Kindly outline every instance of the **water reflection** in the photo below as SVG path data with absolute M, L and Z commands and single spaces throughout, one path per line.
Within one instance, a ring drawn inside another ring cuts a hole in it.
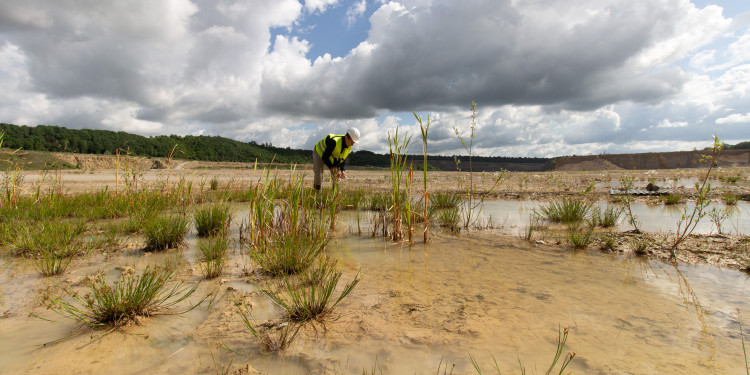
M 481 217 L 487 218 L 491 217 L 497 228 L 521 234 L 528 227 L 530 214 L 536 209 L 550 203 L 539 201 L 523 201 L 496 200 L 485 202 Z M 641 223 L 640 228 L 647 232 L 674 232 L 677 227 L 676 223 L 681 217 L 685 209 L 690 214 L 695 206 L 694 201 L 676 205 L 666 205 L 662 204 L 654 205 L 636 202 L 631 205 L 633 213 Z M 707 207 L 706 212 L 715 209 L 728 209 L 728 216 L 722 223 L 722 232 L 728 234 L 750 234 L 750 203 L 742 201 L 733 206 L 729 206 L 719 203 L 713 203 Z M 699 222 L 694 231 L 697 234 L 707 234 L 719 232 L 708 214 Z M 617 229 L 625 231 L 633 228 L 627 224 L 623 215 Z M 613 203 L 597 202 L 596 206 L 603 210 Z

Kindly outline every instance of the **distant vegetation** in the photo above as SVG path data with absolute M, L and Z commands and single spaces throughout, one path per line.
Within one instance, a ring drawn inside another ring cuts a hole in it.
M 63 127 L 40 125 L 33 127 L 0 123 L 0 131 L 5 132 L 4 147 L 29 151 L 46 151 L 112 155 L 118 150 L 127 151 L 132 155 L 151 157 L 167 157 L 176 145 L 174 157 L 185 159 L 207 161 L 227 161 L 250 162 L 268 162 L 272 161 L 283 163 L 309 163 L 311 151 L 274 147 L 270 145 L 259 145 L 254 142 L 245 143 L 218 136 L 165 136 L 147 137 L 121 132 L 85 129 L 68 129 Z
M 217 136 L 179 136 L 175 135 L 148 137 L 122 132 L 104 130 L 74 129 L 48 125 L 22 126 L 4 123 L 0 123 L 0 131 L 5 133 L 3 147 L 31 151 L 66 152 L 88 154 L 113 155 L 119 149 L 122 154 L 126 151 L 133 156 L 156 157 L 167 157 L 176 145 L 174 158 L 205 161 L 264 162 L 292 163 L 303 164 L 311 162 L 311 150 L 306 150 L 275 147 L 269 144 L 259 144 L 253 141 L 243 142 Z M 363 150 L 352 152 L 349 158 L 349 165 L 367 167 L 390 168 L 390 156 Z M 550 160 L 545 158 L 509 157 L 491 157 L 473 156 L 474 162 L 511 163 L 544 163 Z M 454 170 L 453 156 L 428 156 L 428 163 L 439 163 L 443 169 Z M 415 157 L 414 168 L 422 170 L 421 155 L 408 155 L 408 166 Z M 439 168 L 428 165 L 428 170 Z
M 723 149 L 730 150 L 750 149 L 750 141 L 744 141 L 746 142 L 741 142 L 734 145 L 725 144 Z M 709 147 L 705 148 L 708 149 L 712 149 Z

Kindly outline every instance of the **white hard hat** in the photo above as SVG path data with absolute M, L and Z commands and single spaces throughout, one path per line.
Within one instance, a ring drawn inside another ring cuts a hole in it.
M 350 137 L 355 143 L 358 142 L 358 141 L 360 137 L 360 133 L 358 129 L 353 127 L 347 130 L 347 133 Z

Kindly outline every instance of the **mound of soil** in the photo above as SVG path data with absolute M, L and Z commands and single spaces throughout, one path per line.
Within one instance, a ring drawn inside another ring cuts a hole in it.
M 586 160 L 576 163 L 566 164 L 554 169 L 560 171 L 588 171 L 611 170 L 620 170 L 623 169 L 614 164 L 609 161 L 601 159 L 597 159 L 593 160 Z

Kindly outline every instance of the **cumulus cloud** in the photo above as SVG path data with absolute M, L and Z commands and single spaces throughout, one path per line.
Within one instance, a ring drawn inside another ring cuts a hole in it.
M 733 114 L 729 116 L 720 118 L 716 120 L 717 125 L 718 124 L 725 124 L 746 123 L 750 123 L 750 113 L 745 113 L 747 114 Z
M 149 134 L 208 134 L 309 149 L 323 135 L 357 125 L 364 134 L 357 147 L 378 152 L 387 151 L 387 133 L 397 126 L 416 135 L 419 131 L 411 111 L 431 116 L 430 152 L 447 154 L 464 152 L 453 128 L 465 137 L 471 122 L 470 102 L 477 101 L 475 150 L 477 155 L 553 155 L 572 153 L 648 150 L 658 147 L 691 147 L 716 132 L 726 140 L 745 140 L 750 107 L 750 12 L 729 20 L 718 6 L 699 8 L 687 0 L 596 0 L 546 1 L 474 0 L 468 3 L 445 0 L 299 0 L 240 0 L 90 1 L 5 0 L 0 7 L 0 121 L 33 125 L 41 123 L 73 127 L 103 128 Z M 289 30 L 336 7 L 345 11 L 349 27 L 369 27 L 366 38 L 340 58 L 325 54 L 312 60 L 308 58 L 315 32 L 294 36 L 270 30 Z M 368 13 L 370 23 L 358 22 Z

